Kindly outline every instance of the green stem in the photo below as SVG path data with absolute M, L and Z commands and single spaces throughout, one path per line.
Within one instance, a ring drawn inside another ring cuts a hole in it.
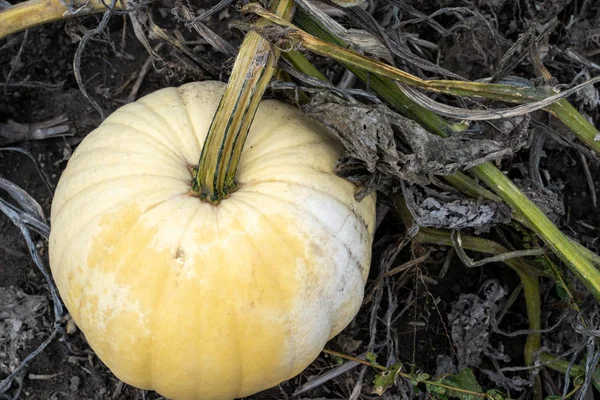
M 600 141 L 594 139 L 598 133 L 594 126 L 577 111 L 565 98 L 548 106 L 547 109 L 559 119 L 582 141 L 598 153 L 600 153 Z
M 214 117 L 202 150 L 193 187 L 201 199 L 215 205 L 228 196 L 236 189 L 235 174 L 252 121 L 264 93 L 275 71 L 279 52 L 272 47 L 269 42 L 254 32 L 249 32 L 245 37 L 237 57 L 225 92 Z M 293 0 L 273 0 L 269 11 L 285 19 L 291 19 Z M 257 21 L 258 26 L 264 26 L 266 21 Z
M 520 211 L 536 234 L 541 237 L 544 241 L 578 277 L 587 287 L 596 299 L 600 300 L 600 272 L 589 258 L 584 255 L 550 220 L 547 216 L 500 171 L 490 163 L 486 163 L 473 168 L 472 172 L 495 191 L 502 199 L 514 209 Z
M 539 361 L 547 367 L 563 374 L 566 374 L 568 369 L 569 363 L 568 361 L 561 359 L 554 355 L 546 352 L 539 353 Z M 575 364 L 573 364 L 570 369 L 569 374 L 573 378 L 585 375 L 585 367 Z M 593 372 L 592 378 L 595 385 L 600 383 L 600 369 L 597 365 Z
M 458 172 L 451 175 L 444 176 L 445 180 L 463 193 L 468 195 L 474 198 L 480 198 L 490 200 L 497 202 L 501 202 L 503 200 L 501 198 L 485 188 L 478 184 L 471 178 L 467 175 L 460 172 Z
M 396 107 L 397 111 L 404 116 L 417 121 L 428 130 L 441 136 L 446 136 L 452 132 L 451 125 L 438 115 L 427 109 L 412 102 L 403 92 L 399 91 L 394 80 L 382 76 L 370 74 L 370 72 L 352 65 L 345 65 L 345 67 L 361 80 L 366 83 L 369 87 L 384 99 Z M 341 39 L 321 27 L 320 24 L 309 16 L 299 8 L 296 14 L 294 21 L 305 30 L 314 34 L 340 47 L 347 47 L 348 45 Z M 310 74 L 310 70 L 303 70 L 304 73 Z M 316 74 L 311 76 L 320 79 Z
M 301 71 L 305 74 L 325 82 L 329 80 L 299 51 L 292 50 L 283 54 L 283 57 L 287 60 L 299 71 Z
M 334 59 L 349 68 L 354 67 L 402 83 L 430 91 L 461 96 L 471 96 L 521 104 L 525 104 L 545 100 L 555 93 L 546 88 L 540 88 L 528 86 L 445 80 L 425 80 L 389 65 L 372 59 L 347 48 L 347 44 L 338 39 L 339 44 L 330 40 L 332 34 L 328 32 L 325 38 L 316 37 L 275 16 L 255 3 L 245 7 L 245 12 L 253 12 L 274 23 L 285 27 L 285 31 L 278 32 L 273 37 L 280 41 L 285 38 L 290 41 L 292 45 L 299 45 L 312 52 Z M 571 128 L 578 137 L 595 151 L 600 153 L 600 141 L 594 140 L 598 132 L 593 125 L 573 108 L 564 98 L 543 106 L 555 115 Z M 309 25 L 312 21 L 313 27 L 319 23 L 301 10 L 297 21 L 299 26 L 309 32 L 314 33 Z M 491 118 L 488 114 L 474 117 L 472 111 L 467 118 L 474 119 L 487 119 Z M 389 90 L 399 91 L 395 82 L 390 86 Z M 529 108 L 518 111 L 521 114 L 532 110 Z M 325 30 L 319 26 L 317 36 Z

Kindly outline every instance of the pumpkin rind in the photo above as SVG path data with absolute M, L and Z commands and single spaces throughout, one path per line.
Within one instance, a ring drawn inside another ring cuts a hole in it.
M 65 304 L 99 358 L 122 380 L 137 387 L 154 390 L 172 399 L 231 399 L 264 390 L 298 374 L 315 359 L 327 341 L 350 323 L 360 307 L 370 262 L 375 214 L 375 195 L 358 202 L 353 198 L 357 187 L 334 174 L 334 166 L 341 153 L 340 145 L 323 127 L 291 107 L 275 101 L 265 101 L 260 105 L 247 140 L 237 173 L 238 190 L 216 206 L 201 202 L 191 191 L 191 167 L 196 163 L 225 85 L 217 82 L 203 82 L 160 90 L 117 110 L 83 140 L 72 156 L 58 184 L 52 206 L 52 227 L 49 245 L 51 270 Z

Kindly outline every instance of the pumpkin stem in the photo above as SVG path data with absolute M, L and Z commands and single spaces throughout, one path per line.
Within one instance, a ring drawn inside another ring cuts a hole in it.
M 192 188 L 202 200 L 216 205 L 223 199 L 228 197 L 236 188 L 235 175 L 247 135 L 258 106 L 275 70 L 280 51 L 272 47 L 269 42 L 254 31 L 247 33 L 238 54 L 225 92 L 214 117 L 202 150 L 196 176 Z M 292 17 L 293 0 L 272 0 L 270 11 L 288 20 Z M 260 19 L 256 24 L 260 27 L 269 23 Z

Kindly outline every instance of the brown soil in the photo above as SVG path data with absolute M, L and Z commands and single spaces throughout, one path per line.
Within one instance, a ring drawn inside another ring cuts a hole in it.
M 56 184 L 70 154 L 84 136 L 100 123 L 100 117 L 78 88 L 73 71 L 73 59 L 82 27 L 89 29 L 97 26 L 100 16 L 92 16 L 30 29 L 26 38 L 22 32 L 0 41 L 0 124 L 10 119 L 25 124 L 51 119 L 65 113 L 69 117 L 70 137 L 36 141 L 24 141 L 14 144 L 31 154 L 52 185 Z M 422 23 L 409 24 L 405 30 L 439 46 L 440 65 L 471 79 L 488 76 L 494 72 L 500 57 L 521 34 L 534 24 L 545 24 L 555 16 L 557 26 L 549 37 L 546 64 L 558 81 L 568 84 L 581 69 L 562 56 L 559 51 L 574 48 L 594 62 L 600 64 L 598 33 L 600 6 L 591 4 L 579 15 L 578 2 L 552 0 L 543 2 L 531 0 L 503 1 L 482 0 L 471 3 L 496 27 L 503 38 L 496 43 L 482 23 L 466 18 L 464 27 L 445 37 Z M 404 279 L 392 284 L 394 297 L 383 297 L 377 315 L 383 320 L 390 305 L 402 309 L 410 295 L 417 299 L 392 326 L 395 353 L 390 359 L 414 364 L 419 370 L 434 375 L 439 363 L 438 355 L 454 356 L 456 351 L 451 344 L 447 315 L 461 294 L 476 293 L 484 282 L 494 278 L 510 293 L 519 283 L 518 277 L 501 263 L 476 269 L 465 268 L 455 256 L 447 273 L 438 278 L 449 248 L 421 246 L 402 250 L 393 267 L 429 252 L 431 256 Z M 23 375 L 20 399 L 156 399 L 158 395 L 141 391 L 120 383 L 92 352 L 79 331 L 55 340 L 28 365 Z M 110 22 L 107 33 L 88 43 L 81 62 L 81 72 L 87 90 L 107 115 L 125 103 L 148 55 L 134 34 L 131 23 L 116 15 Z M 568 214 L 559 222 L 565 231 L 596 252 L 600 249 L 600 214 L 594 205 L 579 150 L 559 145 L 547 138 L 540 166 L 563 200 Z M 49 299 L 44 312 L 22 331 L 33 333 L 17 352 L 21 360 L 52 333 L 53 317 L 47 284 L 35 266 L 19 230 L 4 216 L 0 214 L 0 290 L 16 288 L 28 295 L 41 295 Z M 197 79 L 227 79 L 232 60 L 210 49 L 209 45 L 191 43 L 190 47 L 218 69 L 205 72 L 189 61 L 182 67 L 181 54 L 165 46 L 162 52 L 169 65 L 158 64 L 149 70 L 136 97 L 167 86 L 175 86 Z M 45 186 L 32 161 L 20 152 L 0 151 L 0 176 L 20 186 L 42 205 L 45 215 L 49 215 L 52 194 Z M 367 304 L 343 335 L 333 340 L 328 347 L 357 355 L 367 350 L 371 304 Z M 338 361 L 324 354 L 300 376 L 252 399 L 287 399 L 308 377 L 330 370 Z M 377 234 L 372 279 L 376 278 L 380 269 L 379 258 L 385 248 L 399 238 L 404 229 L 397 215 L 391 211 Z M 357 369 L 303 395 L 307 398 L 348 398 L 362 369 Z M 233 45 L 239 44 L 241 35 L 225 26 L 239 14 L 232 5 L 228 10 L 207 20 L 208 25 Z M 508 337 L 498 336 L 493 339 L 502 344 L 512 366 L 523 365 L 524 336 Z M 502 329 L 508 331 L 526 328 L 525 303 L 520 295 L 503 320 Z M 528 153 L 527 148 L 501 165 L 513 179 L 525 178 Z M 565 307 L 549 280 L 543 284 L 543 315 Z M 154 12 L 160 25 L 172 32 L 177 28 L 191 41 L 195 34 L 169 17 L 168 9 L 157 6 Z M 408 2 L 427 15 L 444 7 L 464 5 L 461 1 L 435 0 L 422 5 L 417 1 Z M 585 108 L 581 95 L 569 99 L 599 126 L 598 106 Z M 600 198 L 600 170 L 597 159 L 588 158 L 591 179 Z M 342 69 L 320 58 L 314 59 L 332 78 L 340 78 Z M 532 78 L 531 66 L 524 61 L 512 73 Z M 363 398 L 369 398 L 373 372 L 370 368 L 364 380 Z M 374 1 L 379 6 L 372 13 L 381 21 L 389 11 L 382 1 Z M 457 22 L 451 14 L 435 19 L 447 28 Z M 46 262 L 47 248 L 44 240 L 36 235 L 38 250 Z M 476 375 L 487 390 L 496 386 L 477 369 Z M 19 389 L 15 382 L 4 397 L 12 398 Z M 0 382 L 5 376 L 3 354 L 0 352 Z M 384 339 L 385 324 L 379 323 L 378 341 Z M 566 21 L 576 14 L 577 26 L 568 26 Z M 505 230 L 500 229 L 490 236 L 499 239 Z M 553 121 L 553 127 L 566 135 L 565 129 Z M 439 54 L 426 51 L 434 63 Z M 488 360 L 480 367 L 493 369 Z M 380 362 L 385 363 L 386 354 L 380 354 Z

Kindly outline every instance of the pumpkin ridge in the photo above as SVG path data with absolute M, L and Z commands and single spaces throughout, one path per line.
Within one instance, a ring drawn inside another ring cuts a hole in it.
M 91 221 L 100 214 L 109 210 L 113 207 L 122 205 L 132 201 L 132 197 L 137 197 L 143 194 L 149 193 L 154 194 L 158 197 L 162 197 L 168 193 L 163 193 L 159 195 L 155 189 L 147 189 L 145 186 L 144 189 L 138 192 L 131 194 L 124 200 L 113 204 L 107 207 L 102 209 L 103 211 L 96 214 L 88 220 Z M 65 197 L 59 207 L 56 211 L 52 213 L 52 219 L 56 219 L 64 209 L 66 205 L 81 195 L 85 193 L 94 189 L 98 189 L 98 184 L 93 184 L 71 195 L 67 198 Z M 99 182 L 105 184 L 113 180 L 109 179 Z M 163 189 L 167 192 L 172 192 L 172 189 Z M 134 175 L 133 177 L 140 176 L 138 175 Z M 178 193 L 181 194 L 186 194 L 184 193 Z
M 84 224 L 69 237 L 69 242 L 71 242 L 71 238 L 76 237 L 84 230 L 89 228 L 90 223 L 91 223 L 99 217 L 106 214 L 107 211 L 116 207 L 114 205 L 100 212 L 88 221 L 90 222 Z M 134 204 L 129 197 L 128 200 L 115 204 L 120 206 L 119 209 L 128 205 Z M 65 251 L 59 257 L 57 265 L 62 265 L 64 258 L 69 252 Z M 166 199 L 162 199 L 161 201 L 151 204 L 149 207 L 155 208 L 155 206 L 165 203 L 172 198 Z M 140 215 L 136 223 L 138 222 L 147 210 L 143 210 Z M 134 224 L 132 224 L 124 233 L 134 228 Z M 82 281 L 86 283 L 85 284 L 89 283 L 89 276 Z M 111 242 L 112 245 L 116 240 L 116 239 Z M 79 310 L 82 307 L 78 307 Z
M 283 109 L 285 113 L 289 113 L 292 109 L 291 105 L 272 100 L 265 100 L 267 101 L 262 101 L 256 111 L 255 117 L 249 131 L 248 137 L 255 136 L 255 139 L 268 138 L 268 137 L 279 136 L 275 131 L 283 128 L 289 125 L 289 119 L 285 117 L 285 123 L 279 124 L 275 124 L 267 130 L 264 125 L 258 126 L 257 122 L 263 121 L 259 115 L 265 112 L 268 113 L 271 111 L 265 111 L 266 109 L 271 110 L 268 106 L 270 104 L 274 105 L 276 115 Z M 251 145 L 249 141 L 247 141 L 249 146 Z
M 217 205 L 214 207 L 215 211 L 213 215 L 215 219 L 215 224 L 217 235 L 217 242 L 222 243 L 224 237 L 221 231 L 220 220 L 220 214 L 223 215 L 222 208 Z M 232 341 L 231 345 L 237 345 L 237 349 L 238 351 L 237 356 L 240 357 L 239 347 L 238 343 L 239 333 L 238 328 L 232 331 L 235 332 L 235 337 Z M 238 321 L 237 320 L 237 310 L 235 306 L 230 304 L 229 309 L 234 311 L 234 318 L 230 318 L 230 322 L 231 320 L 235 321 L 236 327 L 237 328 Z M 219 255 L 219 265 L 224 265 L 224 258 L 225 260 L 223 249 L 220 247 L 218 251 Z M 236 364 L 236 368 L 238 380 L 236 392 L 239 393 L 239 379 L 241 375 L 239 371 L 242 367 L 240 364 Z M 233 293 L 234 297 L 237 293 Z
M 243 337 L 240 333 L 239 323 L 238 319 L 240 314 L 238 308 L 238 302 L 231 303 L 231 308 L 234 314 L 232 320 L 234 325 L 232 330 L 236 333 L 233 340 L 235 347 L 237 356 L 240 361 L 237 365 L 236 372 L 237 370 L 237 377 L 233 380 L 236 384 L 235 392 L 236 394 L 236 398 L 240 396 L 244 382 L 243 383 L 244 375 L 244 359 L 242 349 L 241 341 Z M 221 265 L 224 265 L 223 260 L 223 251 L 221 251 Z M 237 216 L 233 218 L 237 220 Z M 235 291 L 230 291 L 233 293 Z
M 255 253 L 258 254 L 259 258 L 264 260 L 265 259 L 265 255 L 261 251 L 257 249 L 256 245 L 252 239 L 252 235 L 251 238 L 247 238 L 248 242 L 253 249 L 255 249 Z M 289 349 L 287 354 L 288 358 L 292 354 L 292 360 L 296 361 L 295 351 L 289 351 Z M 277 282 L 276 286 L 281 287 L 281 285 L 279 277 L 277 274 L 274 274 Z M 290 373 L 289 369 L 285 375 L 285 376 L 289 377 Z M 291 345 L 292 350 L 295 350 L 295 346 Z M 288 322 L 288 320 L 286 320 L 286 325 Z M 294 363 L 290 363 L 291 366 Z M 238 391 L 238 397 L 240 393 Z
M 341 241 L 343 248 L 348 252 L 349 258 L 354 264 L 355 268 L 357 268 L 362 278 L 364 269 L 370 266 L 363 266 L 360 259 L 356 256 L 351 248 L 346 241 Z M 305 211 L 315 221 L 320 225 L 326 228 L 326 229 L 334 238 L 337 232 L 330 228 L 328 224 L 325 223 L 319 218 L 309 209 L 300 207 L 300 210 Z M 283 199 L 277 196 L 272 195 L 267 195 L 260 192 L 250 190 L 246 190 L 246 192 L 250 192 L 261 195 L 265 196 L 274 197 L 279 201 L 289 204 L 293 206 L 295 205 L 291 201 Z M 362 223 L 364 223 L 363 219 L 355 213 L 355 210 L 347 210 L 352 213 L 347 216 L 357 216 Z M 369 230 L 368 229 L 365 224 L 365 229 Z M 364 278 L 363 281 L 364 284 Z
M 163 178 L 169 180 L 174 180 L 178 182 L 188 182 L 178 177 L 174 177 L 173 175 L 169 175 L 141 173 L 133 173 L 135 174 L 123 175 L 116 177 L 111 177 L 99 180 L 81 190 L 80 192 L 85 192 L 88 188 L 93 187 L 99 184 L 105 183 L 109 181 L 113 181 L 126 180 L 132 178 Z
M 85 175 L 91 171 L 95 171 L 101 168 L 110 167 L 125 167 L 137 164 L 137 166 L 143 167 L 146 165 L 130 162 L 132 161 L 127 162 L 115 162 L 108 164 L 101 165 L 97 164 L 89 167 L 81 168 L 74 172 L 69 175 L 69 178 L 74 177 L 80 175 Z M 139 172 L 139 173 L 128 175 L 129 176 L 134 176 L 138 175 L 145 176 L 159 176 L 177 179 L 181 179 L 169 174 L 148 174 L 144 172 Z M 173 164 L 172 168 L 181 170 L 181 165 L 174 166 Z M 104 180 L 109 180 L 112 178 L 108 178 Z M 157 159 L 155 161 L 163 161 Z M 103 182 L 103 180 L 97 182 Z M 115 153 L 114 151 L 111 153 Z
M 173 145 L 175 149 L 181 149 L 182 152 L 186 147 L 182 141 L 178 134 L 179 128 L 174 126 L 171 120 L 158 112 L 159 108 L 155 107 L 151 107 L 144 102 L 148 99 L 142 98 L 139 103 L 145 107 L 154 115 L 165 122 L 170 129 L 170 133 L 174 133 L 175 134 L 166 135 L 169 140 L 169 142 Z M 184 104 L 177 90 L 173 88 L 168 88 L 165 90 L 173 90 L 176 95 L 174 97 L 180 100 L 180 104 Z M 183 153 L 180 153 L 180 156 L 187 162 L 186 158 Z M 173 136 L 175 137 L 179 143 L 175 143 Z
M 156 130 L 160 134 L 156 136 L 144 131 L 135 126 L 129 125 L 123 122 L 109 120 L 102 123 L 98 128 L 104 127 L 112 125 L 117 125 L 140 134 L 145 138 L 149 138 L 150 139 L 162 147 L 178 159 L 183 161 L 187 163 L 183 154 L 177 152 L 177 147 L 173 148 L 171 147 L 172 143 L 165 143 L 160 140 L 159 137 L 168 137 L 163 132 Z M 140 118 L 139 115 L 131 111 L 122 108 L 120 114 L 131 114 L 134 119 Z M 148 123 L 151 125 L 155 125 L 150 122 Z M 149 108 L 148 105 L 144 107 Z M 93 151 L 93 147 L 91 150 Z
M 98 271 L 94 268 L 90 268 L 88 264 L 88 268 L 85 269 L 87 272 L 84 279 L 81 280 L 83 288 L 85 287 L 90 283 L 92 275 Z M 78 311 L 83 309 L 82 304 L 86 294 L 85 290 L 77 300 L 77 306 L 76 310 Z M 69 252 L 64 252 L 59 259 L 58 266 L 62 265 L 64 257 Z M 134 224 L 131 224 L 130 227 L 137 224 L 143 215 L 142 211 L 137 217 Z M 82 318 L 80 313 L 75 317 L 73 318 L 76 322 Z M 117 238 L 115 238 L 111 241 L 111 245 L 116 242 Z M 88 263 L 89 262 L 86 258 L 85 262 Z M 83 226 L 87 227 L 87 224 Z M 123 235 L 119 235 L 119 239 L 120 237 Z M 81 327 L 79 328 L 83 331 Z
M 266 194 L 258 191 L 247 189 L 244 191 L 272 198 L 274 197 L 281 202 L 292 206 L 292 208 L 300 209 L 300 210 L 308 212 L 314 221 L 318 222 L 321 225 L 327 228 L 327 229 L 334 237 L 337 230 L 335 231 L 326 224 L 314 213 L 309 209 L 299 206 L 294 207 L 294 203 L 291 201 L 280 197 L 273 194 Z M 357 215 L 352 210 L 348 209 L 352 215 Z M 334 200 L 338 200 L 334 197 L 328 197 Z M 261 213 L 263 212 L 257 208 L 255 209 Z M 354 257 L 350 257 L 354 260 L 358 260 Z M 283 181 L 279 183 L 284 183 Z M 320 192 L 325 193 L 326 192 Z
M 100 146 L 92 148 L 94 150 L 83 150 L 75 154 L 75 158 L 85 155 L 104 152 L 113 154 L 118 153 L 123 153 L 135 156 L 135 158 L 139 157 L 148 160 L 150 159 L 167 164 L 173 164 L 169 166 L 175 169 L 176 168 L 181 168 L 181 160 L 178 156 L 177 160 L 172 156 L 163 154 L 159 157 L 153 155 L 149 153 L 143 153 L 130 149 L 115 149 L 108 146 Z M 123 159 L 123 164 L 131 164 L 133 160 L 127 160 Z M 97 164 L 93 166 L 84 169 L 87 170 L 100 167 L 101 166 Z M 68 176 L 73 176 L 70 174 L 75 174 L 76 172 L 70 172 Z M 84 171 L 79 167 L 77 172 Z M 110 163 L 113 165 L 116 163 Z
M 183 129 L 173 129 L 174 136 L 178 139 L 180 147 L 184 150 L 190 146 L 185 144 L 191 139 L 198 140 L 198 131 L 193 123 L 189 113 L 188 102 L 184 100 L 183 94 L 187 92 L 187 88 L 179 87 L 173 88 L 176 95 L 175 97 L 178 102 L 178 106 L 182 108 L 185 112 L 182 113 L 185 114 L 190 129 L 186 131 L 186 136 L 189 132 L 189 138 L 184 138 L 181 136 Z M 200 149 L 204 146 L 200 145 L 198 149 Z M 199 153 L 196 157 L 198 159 L 199 157 Z M 167 118 L 162 117 L 166 120 Z
M 251 236 L 247 237 L 247 241 L 254 250 L 255 248 L 255 252 L 261 259 L 265 260 L 265 254 L 257 248 L 256 244 L 253 240 L 255 236 Z M 268 217 L 266 216 L 260 211 L 255 209 L 255 210 L 265 217 L 268 222 L 270 227 L 275 231 L 281 233 L 281 230 L 275 227 Z M 294 363 L 290 363 L 290 367 L 284 376 L 290 377 L 291 370 L 293 367 Z M 288 358 L 291 353 L 292 355 L 292 360 L 296 361 L 295 351 L 290 351 L 288 349 Z M 281 283 L 278 275 L 274 274 L 277 282 L 276 285 L 281 288 Z M 295 350 L 295 343 L 290 346 L 294 350 Z M 286 324 L 288 324 L 289 316 L 286 320 Z M 253 208 L 255 208 L 248 204 L 246 205 Z M 293 251 L 290 251 L 290 254 L 293 254 Z
M 236 303 L 231 306 L 234 313 L 234 318 L 232 319 L 235 324 L 233 331 L 235 331 L 235 343 L 237 356 L 240 360 L 237 366 L 237 374 L 238 376 L 236 380 L 237 384 L 235 391 L 235 398 L 241 397 L 242 389 L 244 385 L 243 380 L 244 376 L 243 369 L 244 362 L 243 353 L 241 350 L 242 347 L 240 343 L 242 335 L 239 334 L 239 326 L 238 319 L 240 314 Z M 244 223 L 238 218 L 238 214 L 228 210 L 226 212 L 231 215 L 233 220 L 242 224 Z M 224 255 L 222 250 L 220 251 L 221 257 L 221 265 L 224 265 Z M 254 248 L 251 240 L 246 237 L 246 240 L 251 247 Z M 218 210 L 223 205 L 228 203 L 223 202 L 216 206 Z M 232 204 L 231 198 L 224 201 L 229 200 L 228 204 Z M 219 240 L 222 240 L 221 236 L 218 236 Z
M 187 154 L 183 155 L 187 163 L 192 162 L 196 163 L 200 156 L 201 151 L 203 147 L 203 140 L 200 140 L 198 133 L 205 130 L 203 129 L 198 129 L 194 123 L 190 113 L 190 106 L 192 106 L 193 100 L 189 103 L 183 95 L 188 93 L 188 88 L 184 86 L 173 88 L 176 95 L 174 97 L 178 103 L 177 106 L 183 109 L 185 117 L 188 123 L 187 125 L 189 129 L 173 129 L 170 119 L 158 113 L 157 109 L 154 107 L 154 112 L 170 125 L 173 135 L 179 142 L 178 147 L 182 150 L 182 154 L 188 150 L 190 146 L 185 144 L 191 141 L 197 144 L 198 152 L 196 153 L 195 149 L 190 151 L 193 155 L 189 154 L 193 160 L 187 160 Z M 194 83 L 191 82 L 192 90 L 193 92 Z M 206 138 L 207 131 L 203 133 Z M 225 85 L 223 85 L 223 92 L 225 89 Z
M 343 205 L 347 208 L 352 211 L 354 216 L 359 219 L 362 225 L 369 231 L 369 226 L 364 218 L 361 214 L 356 212 L 356 208 L 348 208 L 347 203 L 342 200 L 338 197 L 332 195 L 332 192 L 329 192 L 314 186 L 310 186 L 300 181 L 285 181 L 277 179 L 268 179 L 264 180 L 255 180 L 246 183 L 246 187 L 250 187 L 250 184 L 254 187 L 261 184 L 268 184 L 270 183 L 296 185 L 308 188 L 313 191 L 321 193 Z M 368 197 L 360 201 L 357 201 L 358 204 L 362 201 L 368 201 Z M 247 189 L 244 191 L 250 191 L 258 193 L 259 192 Z M 321 171 L 316 171 L 320 174 L 321 174 Z M 322 172 L 323 174 L 327 174 L 327 172 Z
M 180 97 L 181 101 L 184 106 L 186 116 L 188 120 L 192 135 L 191 135 L 193 140 L 196 144 L 199 150 L 198 154 L 195 155 L 195 159 L 199 160 L 207 133 L 206 131 L 204 134 L 204 138 L 199 138 L 198 132 L 202 131 L 205 129 L 200 129 L 195 125 L 194 120 L 191 116 L 193 113 L 191 108 L 193 107 L 193 99 L 189 100 L 183 96 L 189 94 L 193 91 L 195 86 L 196 86 L 194 82 L 189 84 L 192 88 L 192 91 L 188 91 L 187 85 L 177 88 L 178 97 Z M 216 85 L 215 86 L 221 86 L 222 90 L 220 94 L 221 98 L 225 90 L 226 84 Z
M 263 151 L 263 154 L 255 155 L 251 158 L 242 156 L 242 158 L 240 161 L 240 169 L 248 167 L 256 162 L 265 161 L 265 154 L 270 155 L 274 157 L 282 156 L 284 154 L 288 154 L 288 151 L 292 150 L 296 150 L 299 148 L 313 147 L 317 147 L 314 145 L 319 145 L 318 147 L 324 147 L 322 141 L 314 140 L 310 141 L 292 144 L 280 147 L 277 147 L 271 151 Z M 295 151 L 292 152 L 296 153 Z
M 153 312 L 150 318 L 150 330 L 152 334 L 150 350 L 149 365 L 150 377 L 152 384 L 152 389 L 154 389 L 156 385 L 157 374 L 155 372 L 155 362 L 156 358 L 157 346 L 154 333 L 156 329 L 160 329 L 160 320 L 162 319 L 162 315 L 159 317 L 159 312 Z M 157 305 L 162 303 L 167 287 L 166 283 L 163 283 L 163 285 L 160 285 L 160 289 L 153 304 L 153 308 L 154 310 L 158 309 Z
M 252 182 L 253 186 L 256 186 L 256 184 L 269 183 L 286 184 L 292 186 L 301 186 L 309 188 L 313 191 L 318 192 L 323 194 L 327 197 L 337 202 L 343 206 L 350 211 L 352 215 L 356 217 L 361 223 L 364 228 L 368 229 L 368 225 L 362 216 L 357 213 L 355 209 L 348 208 L 347 203 L 334 196 L 331 195 L 331 192 L 327 192 L 323 190 L 314 188 L 305 184 L 294 182 L 288 182 L 276 180 L 268 180 L 270 181 Z M 247 184 L 244 191 L 271 197 L 276 197 L 280 201 L 285 202 L 289 204 L 294 204 L 289 200 L 287 200 L 280 197 L 275 193 L 266 194 L 260 191 L 250 189 L 248 184 Z M 313 217 L 316 220 L 323 224 L 325 224 L 310 210 L 301 206 L 296 206 L 302 210 L 309 212 Z M 330 228 L 330 232 L 335 235 L 336 232 L 331 229 Z
M 244 185 L 245 191 L 249 191 L 257 193 L 262 193 L 262 192 L 250 189 L 250 187 L 255 187 L 259 185 L 278 184 L 286 184 L 292 186 L 299 186 L 307 188 L 313 191 L 318 192 L 325 195 L 326 197 L 330 198 L 343 205 L 346 206 L 347 202 L 344 201 L 338 197 L 333 195 L 332 191 L 327 191 L 319 188 L 315 188 L 301 181 L 289 181 L 283 180 L 276 178 L 267 178 L 263 179 L 258 179 L 254 180 L 242 181 Z M 323 171 L 317 171 L 313 170 L 302 175 L 308 175 L 313 173 L 318 176 L 323 175 L 331 175 L 331 172 Z
M 281 168 L 282 162 L 286 158 L 281 156 L 286 154 L 282 154 L 280 155 L 275 155 L 256 160 L 257 162 L 241 165 L 238 171 L 238 175 L 260 174 L 261 171 L 267 167 Z M 285 168 L 294 167 L 303 168 L 312 172 L 319 172 L 331 175 L 333 171 L 322 168 L 316 168 L 305 160 L 301 160 L 293 162 L 285 160 Z M 295 153 L 290 151 L 287 155 Z
M 178 242 L 177 249 L 181 248 L 183 241 L 189 230 L 195 221 L 199 213 L 200 213 L 205 210 L 201 207 L 197 207 L 196 211 L 194 212 L 192 217 L 187 221 L 181 234 Z

